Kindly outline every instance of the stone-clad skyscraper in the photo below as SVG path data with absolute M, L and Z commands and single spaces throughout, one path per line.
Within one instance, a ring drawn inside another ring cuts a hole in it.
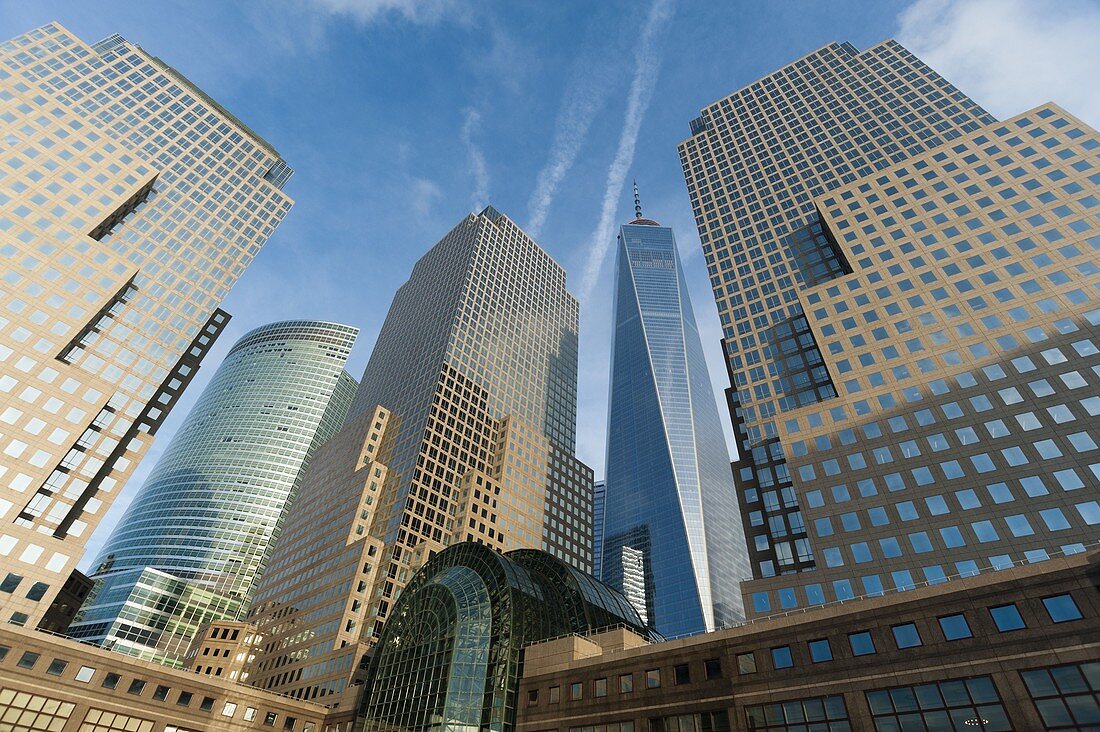
M 166 63 L 116 35 L 91 47 L 52 23 L 0 45 L 0 260 L 4 274 L 0 302 L 0 561 L 3 621 L 36 625 L 82 554 L 82 548 L 121 486 L 148 449 L 154 433 L 229 318 L 217 306 L 292 206 L 281 188 L 292 172 L 272 147 Z
M 728 456 L 703 351 L 672 230 L 642 216 L 635 186 L 636 219 L 619 229 L 609 407 L 606 495 L 603 517 L 603 580 L 624 593 L 653 627 L 666 636 L 703 632 L 744 618 L 738 582 L 750 575 Z
M 724 346 L 733 385 L 728 397 L 741 445 L 737 476 L 756 580 L 747 586 L 755 615 L 888 590 L 1078 549 L 1095 538 L 1100 464 L 1095 463 L 1096 365 L 1097 140 L 1094 132 L 1060 109 L 1049 105 L 1000 124 L 897 43 L 889 41 L 860 53 L 848 44 L 828 46 L 706 108 L 680 152 L 724 329 Z
M 233 346 L 100 552 L 94 576 L 98 584 L 69 635 L 111 646 L 114 650 L 173 663 L 180 662 L 198 626 L 213 620 L 242 618 L 262 574 L 285 512 L 313 452 L 341 427 L 357 384 L 343 369 L 358 330 L 344 325 L 314 321 L 282 321 L 262 326 L 247 333 Z
M 576 410 L 578 302 L 565 288 L 565 271 L 509 219 L 491 207 L 465 218 L 418 261 L 409 280 L 397 291 L 343 429 L 315 455 L 276 547 L 251 613 L 266 641 L 251 680 L 261 686 L 313 700 L 341 692 L 410 578 L 435 552 L 459 541 L 478 541 L 495 549 L 542 548 L 586 571 L 592 564 L 591 470 L 574 458 Z

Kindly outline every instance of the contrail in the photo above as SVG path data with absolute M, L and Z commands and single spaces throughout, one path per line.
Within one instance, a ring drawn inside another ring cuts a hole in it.
M 590 64 L 591 59 L 577 59 L 560 109 L 555 122 L 555 130 L 547 162 L 538 174 L 535 189 L 528 203 L 529 221 L 526 230 L 532 238 L 537 239 L 561 182 L 572 166 L 595 117 L 603 105 L 606 91 L 612 79 L 607 64 L 601 65 L 595 73 Z
M 461 140 L 466 149 L 472 174 L 474 179 L 474 189 L 471 195 L 471 200 L 474 210 L 479 210 L 485 207 L 488 203 L 489 176 L 484 155 L 480 147 L 473 142 L 473 134 L 481 119 L 480 113 L 476 109 L 469 108 L 464 111 L 464 121 L 461 131 Z
M 633 161 L 636 143 L 642 121 L 652 97 L 661 58 L 655 42 L 659 28 L 670 20 L 672 13 L 672 0 L 653 0 L 635 52 L 635 71 L 629 92 L 627 108 L 616 154 L 609 170 L 600 219 L 588 246 L 590 252 L 579 290 L 580 299 L 585 301 L 594 287 L 603 262 L 610 247 L 617 204 L 628 171 Z

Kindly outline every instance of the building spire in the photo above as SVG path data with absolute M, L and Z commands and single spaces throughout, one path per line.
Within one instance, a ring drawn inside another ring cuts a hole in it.
M 639 191 L 636 178 L 633 183 L 634 203 L 635 205 L 636 219 L 642 219 L 642 211 L 640 202 Z

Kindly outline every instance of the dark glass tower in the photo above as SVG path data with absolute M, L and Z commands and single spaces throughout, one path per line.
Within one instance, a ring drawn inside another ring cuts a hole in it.
M 625 593 L 651 625 L 668 637 L 714 629 L 744 617 L 738 582 L 749 575 L 742 528 L 717 409 L 672 230 L 642 216 L 635 189 L 637 219 L 621 227 L 618 239 L 603 549 L 603 580 Z

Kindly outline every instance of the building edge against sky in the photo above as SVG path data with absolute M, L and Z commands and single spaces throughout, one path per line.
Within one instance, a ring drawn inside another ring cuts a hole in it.
M 303 320 L 271 323 L 247 332 L 230 350 L 104 546 L 95 563 L 96 588 L 68 634 L 140 656 L 178 664 L 198 626 L 211 620 L 243 618 L 310 457 L 342 425 L 357 384 L 343 369 L 359 329 L 339 324 Z
M 703 351 L 672 230 L 642 216 L 635 185 L 636 219 L 620 227 L 617 244 L 607 447 L 607 470 L 603 517 L 602 578 L 633 601 L 645 620 L 668 637 L 713 630 L 745 618 L 738 583 L 751 575 L 727 451 Z
M 55 23 L 0 44 L 0 130 L 19 147 L 5 158 L 0 190 L 0 252 L 7 274 L 0 301 L 5 317 L 0 333 L 0 408 L 4 473 L 0 480 L 0 564 L 8 591 L 2 621 L 36 625 L 74 567 L 89 536 L 150 445 L 153 435 L 229 318 L 217 306 L 292 206 L 281 188 L 292 172 L 272 147 L 160 60 L 116 35 L 91 47 Z

